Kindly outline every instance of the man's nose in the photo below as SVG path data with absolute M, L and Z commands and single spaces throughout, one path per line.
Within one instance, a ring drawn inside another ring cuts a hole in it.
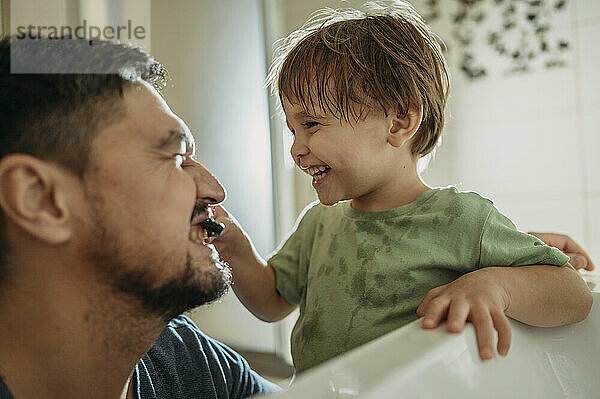
M 189 171 L 193 178 L 197 188 L 197 198 L 203 200 L 205 203 L 213 205 L 218 204 L 224 201 L 226 196 L 225 190 L 219 182 L 203 165 L 197 163 L 193 166 L 188 168 L 187 171 Z

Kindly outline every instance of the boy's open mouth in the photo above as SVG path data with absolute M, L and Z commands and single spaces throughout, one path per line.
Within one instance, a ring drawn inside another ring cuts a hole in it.
M 311 166 L 304 170 L 313 177 L 313 186 L 317 187 L 321 182 L 326 176 L 331 169 L 331 168 L 326 165 L 321 165 L 317 166 Z

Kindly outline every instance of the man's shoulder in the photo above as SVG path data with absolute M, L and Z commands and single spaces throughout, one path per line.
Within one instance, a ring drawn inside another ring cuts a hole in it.
M 0 399 L 13 399 L 13 397 L 10 391 L 1 378 L 0 379 Z
M 185 348 L 186 351 L 193 350 L 200 348 L 210 347 L 212 352 L 216 347 L 220 350 L 233 351 L 224 344 L 217 340 L 212 338 L 204 333 L 194 322 L 191 318 L 185 315 L 180 315 L 170 320 L 167 326 L 163 331 L 157 342 L 160 346 L 161 342 L 171 341 L 175 340 L 177 346 L 181 346 Z
M 185 392 L 192 389 L 186 397 L 246 397 L 256 393 L 269 392 L 279 390 L 276 386 L 263 379 L 254 372 L 242 356 L 224 344 L 204 334 L 190 318 L 184 315 L 179 315 L 171 320 L 148 352 L 141 360 L 137 368 L 142 389 L 146 391 L 157 390 L 164 392 Z
M 182 328 L 191 330 L 203 336 L 204 337 L 208 338 L 197 326 L 189 317 L 182 314 L 170 320 L 168 324 L 168 328 L 178 329 Z

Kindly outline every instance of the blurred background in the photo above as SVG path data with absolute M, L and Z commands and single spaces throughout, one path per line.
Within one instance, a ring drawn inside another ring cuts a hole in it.
M 457 185 L 461 190 L 474 190 L 489 198 L 524 231 L 549 231 L 566 233 L 582 245 L 600 267 L 600 59 L 597 42 L 600 37 L 600 0 L 415 0 L 411 2 L 445 42 L 452 77 L 447 122 L 439 148 L 422 177 L 431 186 Z M 325 7 L 360 7 L 364 1 L 314 0 L 177 0 L 53 0 L 28 0 L 27 18 L 40 17 L 64 24 L 88 18 L 117 23 L 128 15 L 146 15 L 150 6 L 151 54 L 168 68 L 172 80 L 162 93 L 173 110 L 187 123 L 197 139 L 197 159 L 210 169 L 226 187 L 228 194 L 225 206 L 239 219 L 265 258 L 290 231 L 299 212 L 315 198 L 308 178 L 296 171 L 288 153 L 292 138 L 277 112 L 277 99 L 270 96 L 263 84 L 276 41 L 301 26 L 315 10 Z M 290 374 L 289 338 L 296 314 L 276 324 L 262 323 L 246 311 L 231 292 L 219 303 L 192 311 L 191 316 L 203 330 L 246 354 L 251 363 L 270 376 L 284 378 Z M 1 0 L 2 31 L 10 32 L 11 1 Z

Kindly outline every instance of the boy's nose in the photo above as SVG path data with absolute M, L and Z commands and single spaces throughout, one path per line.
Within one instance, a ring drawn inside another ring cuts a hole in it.
M 192 175 L 197 188 L 197 198 L 203 200 L 205 203 L 213 205 L 223 202 L 226 197 L 225 189 L 223 187 L 219 182 L 204 166 L 199 163 L 195 163 L 193 166 L 189 166 L 186 170 Z
M 300 142 L 300 140 L 296 137 L 295 136 L 294 142 L 290 150 L 291 155 L 295 162 L 300 166 L 301 160 L 302 157 L 308 155 L 310 151 L 306 145 Z

